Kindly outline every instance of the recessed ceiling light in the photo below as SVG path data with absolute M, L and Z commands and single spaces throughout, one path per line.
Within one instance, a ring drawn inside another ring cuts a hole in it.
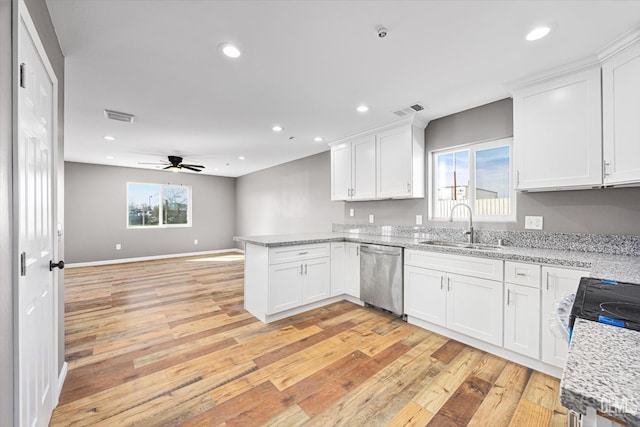
M 356 108 L 357 111 L 363 113 L 368 111 L 369 109 L 369 107 L 365 105 L 361 105 Z
M 103 137 L 105 140 L 112 141 L 116 140 L 116 138 L 112 136 L 111 136 L 108 135 Z
M 239 49 L 234 45 L 230 43 L 223 43 L 218 46 L 219 51 L 226 56 L 230 58 L 237 58 L 241 56 L 241 53 Z
M 319 137 L 315 137 L 314 140 L 316 142 L 322 142 L 323 140 L 323 138 L 318 136 Z
M 283 129 L 284 128 L 278 125 L 274 125 L 272 128 L 273 131 L 277 132 L 281 132 Z
M 116 158 L 115 157 L 110 155 L 108 156 L 106 156 L 107 161 L 108 160 L 112 160 Z
M 245 157 L 243 156 L 239 156 L 238 159 L 241 160 L 245 160 Z
M 526 40 L 529 41 L 534 41 L 542 38 L 549 34 L 550 30 L 550 28 L 545 26 L 541 26 L 535 28 L 529 32 L 526 36 Z
M 219 171 L 219 168 L 214 168 L 213 171 Z

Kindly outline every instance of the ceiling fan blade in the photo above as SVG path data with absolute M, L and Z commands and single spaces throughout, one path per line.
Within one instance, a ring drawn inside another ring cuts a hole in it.
M 183 168 L 197 172 L 201 172 L 201 169 L 198 169 L 194 167 L 190 167 L 193 165 L 188 165 L 182 164 L 181 167 Z M 202 168 L 204 168 L 203 166 Z
M 170 164 L 161 169 L 165 170 L 177 167 L 177 168 L 181 168 L 180 167 L 171 165 Z
M 165 162 L 138 162 L 138 164 L 143 165 L 166 165 L 169 163 Z
M 190 164 L 185 163 L 181 163 L 181 166 L 186 167 L 205 168 L 203 167 L 206 167 L 202 165 Z

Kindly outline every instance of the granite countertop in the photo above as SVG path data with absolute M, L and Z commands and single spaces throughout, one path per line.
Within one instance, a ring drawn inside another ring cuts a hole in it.
M 561 403 L 569 409 L 582 414 L 586 414 L 586 408 L 590 407 L 618 418 L 634 426 L 640 426 L 640 343 L 640 332 L 577 318 L 574 328 L 568 359 L 561 382 Z
M 326 233 L 292 234 L 242 237 L 234 237 L 235 241 L 270 247 L 317 243 L 346 241 L 351 242 L 388 245 L 434 252 L 476 256 L 506 260 L 544 264 L 588 270 L 592 277 L 623 282 L 640 283 L 640 257 L 634 256 L 614 255 L 575 251 L 504 246 L 499 250 L 484 250 L 434 246 L 419 243 L 422 239 L 393 236 L 353 233 L 344 233 L 328 232 Z

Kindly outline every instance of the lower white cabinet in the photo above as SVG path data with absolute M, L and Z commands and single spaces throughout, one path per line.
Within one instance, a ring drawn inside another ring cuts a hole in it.
M 347 280 L 346 273 L 347 273 L 346 266 L 346 242 L 331 242 L 331 282 L 330 286 L 331 290 L 331 296 L 343 295 L 345 292 Z
M 540 358 L 540 289 L 526 286 L 509 283 L 505 283 L 504 330 L 504 347 L 508 349 L 536 359 Z
M 360 298 L 360 243 L 346 243 L 346 274 L 345 293 L 356 298 Z
M 414 266 L 405 265 L 404 303 L 406 314 L 450 329 L 496 345 L 502 345 L 503 320 L 502 315 L 502 282 L 466 276 Z
M 330 257 L 312 259 L 273 265 L 270 266 L 269 279 L 268 309 L 267 314 L 272 314 L 330 297 Z
M 541 316 L 542 360 L 547 363 L 562 368 L 565 366 L 568 352 L 568 341 L 555 335 L 551 328 L 551 320 L 554 315 L 554 305 L 556 301 L 570 293 L 575 293 L 579 284 L 580 278 L 590 275 L 589 273 L 581 270 L 576 270 L 563 268 L 542 266 L 542 303 Z

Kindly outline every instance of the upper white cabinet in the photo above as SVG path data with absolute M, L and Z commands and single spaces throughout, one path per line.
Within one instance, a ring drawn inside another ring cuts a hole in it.
M 424 131 L 417 126 L 403 125 L 376 134 L 377 168 L 377 198 L 415 198 L 424 197 L 425 177 L 424 168 L 425 164 L 424 151 Z
M 516 168 L 516 190 L 556 190 L 574 188 L 590 188 L 602 184 L 601 98 L 600 67 L 596 66 L 591 68 L 540 81 L 514 91 L 514 161 Z
M 604 179 L 604 185 L 622 185 L 640 182 L 640 125 L 640 42 L 619 52 L 604 61 L 602 67 L 603 117 Z
M 331 144 L 331 199 L 352 201 L 397 198 L 424 198 L 425 178 L 424 135 L 425 124 L 415 117 L 410 120 L 379 128 Z

